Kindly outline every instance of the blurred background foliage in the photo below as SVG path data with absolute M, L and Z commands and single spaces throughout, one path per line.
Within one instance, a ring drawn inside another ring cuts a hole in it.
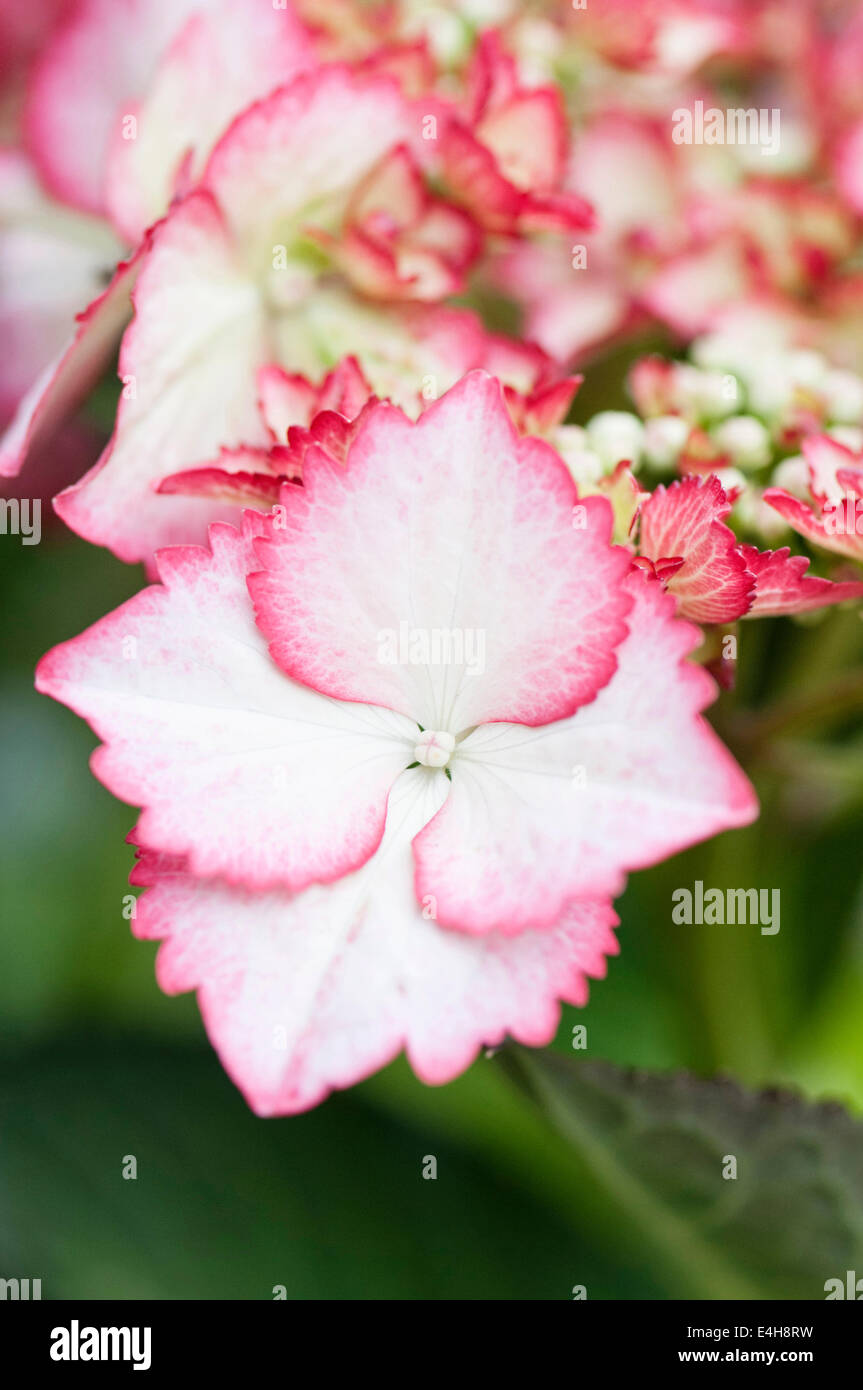
M 136 816 L 95 783 L 86 765 L 94 738 L 74 714 L 33 693 L 32 670 L 41 653 L 109 611 L 142 586 L 142 574 L 68 534 L 45 508 L 40 546 L 0 540 L 3 601 L 0 1016 L 0 1276 L 42 1277 L 45 1298 L 270 1298 L 281 1285 L 289 1298 L 569 1298 L 580 1284 L 591 1298 L 823 1296 L 824 1279 L 863 1266 L 863 1132 L 854 1117 L 863 1105 L 863 625 L 853 607 L 800 622 L 769 620 L 741 625 L 736 689 L 722 694 L 710 716 L 758 785 L 761 820 L 634 877 L 619 905 L 621 951 L 581 1012 L 566 1008 L 552 1055 L 567 1057 L 574 1074 L 561 1075 L 547 1053 L 482 1056 L 463 1079 L 441 1090 L 422 1087 L 402 1062 L 306 1116 L 276 1121 L 252 1117 L 205 1042 L 194 998 L 166 999 L 153 983 L 154 946 L 133 941 L 122 908 L 133 854 L 123 841 Z M 713 887 L 762 887 L 781 891 L 781 931 L 771 937 L 750 926 L 674 926 L 671 892 L 698 879 Z M 786 1085 L 844 1108 L 802 1108 L 786 1101 L 754 1100 L 727 1086 L 655 1081 L 595 1069 L 598 1060 L 661 1074 L 686 1070 L 703 1079 L 726 1075 L 748 1087 Z M 589 374 L 573 418 L 622 405 L 620 361 Z M 731 1151 L 741 1162 L 739 1182 L 716 1183 L 720 1158 Z M 138 1180 L 121 1179 L 124 1154 L 138 1158 Z M 572 1050 L 574 1025 L 587 1025 L 587 1051 Z M 437 1181 L 421 1178 L 427 1155 L 438 1160 Z

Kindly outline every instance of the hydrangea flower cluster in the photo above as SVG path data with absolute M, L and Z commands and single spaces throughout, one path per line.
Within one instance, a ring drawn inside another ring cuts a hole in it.
M 120 390 L 110 436 L 97 456 L 71 450 L 54 509 L 76 535 L 146 569 L 154 585 L 41 661 L 37 687 L 88 719 L 100 740 L 92 770 L 116 795 L 138 808 L 135 933 L 161 941 L 157 976 L 167 992 L 193 989 L 224 1065 L 260 1114 L 298 1112 L 405 1052 L 422 1080 L 445 1082 L 506 1035 L 539 1046 L 554 1037 L 561 1001 L 579 1005 L 615 950 L 613 902 L 632 872 L 757 815 L 754 790 L 702 715 L 733 669 L 711 640 L 739 619 L 801 613 L 863 598 L 863 383 L 856 260 L 863 203 L 863 10 L 814 4 L 789 17 L 779 0 L 606 0 L 600 5 L 432 0 L 14 0 L 4 7 L 3 149 L 0 153 L 0 319 L 8 352 L 0 381 L 0 475 L 37 489 L 75 430 L 73 414 L 117 363 Z M 572 422 L 590 356 L 649 328 L 667 333 L 668 356 L 637 354 L 628 376 L 629 406 Z M 772 147 L 678 136 L 680 112 L 724 111 L 728 72 L 755 107 L 781 112 L 783 137 Z

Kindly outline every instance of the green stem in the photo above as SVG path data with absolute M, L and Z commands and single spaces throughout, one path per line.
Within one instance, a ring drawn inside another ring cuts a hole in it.
M 738 714 L 734 721 L 734 739 L 738 746 L 743 746 L 749 755 L 757 754 L 778 735 L 816 720 L 837 718 L 863 705 L 863 672 L 856 670 L 835 677 L 828 685 L 802 695 L 783 700 L 759 715 L 749 716 Z

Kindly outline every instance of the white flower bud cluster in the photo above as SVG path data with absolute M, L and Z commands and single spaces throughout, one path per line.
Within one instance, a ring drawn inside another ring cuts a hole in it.
M 640 467 L 644 453 L 645 425 L 636 414 L 623 411 L 604 411 L 593 417 L 585 428 L 572 425 L 558 427 L 553 434 L 553 443 L 565 461 L 576 483 L 590 487 L 614 470 L 618 463 L 626 460 L 634 472 Z
M 605 471 L 601 458 L 589 448 L 586 429 L 576 425 L 566 425 L 557 427 L 552 437 L 554 446 L 566 463 L 576 484 L 589 487 L 597 483 L 603 476 Z
M 623 411 L 603 411 L 592 418 L 587 427 L 588 447 L 600 458 L 605 472 L 611 472 L 619 462 L 627 460 L 635 471 L 641 463 L 644 440 L 644 425 L 637 415 Z
M 741 527 L 775 546 L 787 535 L 787 523 L 762 499 L 766 486 L 776 486 L 804 499 L 809 495 L 809 470 L 801 453 L 783 459 L 791 440 L 808 427 L 821 430 L 856 452 L 863 450 L 863 377 L 832 365 L 822 353 L 806 348 L 791 349 L 774 339 L 717 333 L 696 340 L 687 363 L 648 359 L 642 386 L 632 387 L 648 418 L 631 411 L 604 410 L 582 426 L 568 425 L 555 429 L 552 441 L 566 462 L 576 483 L 586 490 L 603 490 L 603 482 L 622 461 L 647 475 L 672 477 L 687 451 L 694 466 L 715 473 L 734 502 L 734 517 Z
M 661 415 L 650 419 L 645 423 L 644 451 L 647 464 L 653 469 L 664 471 L 673 468 L 677 462 L 689 437 L 691 425 L 680 415 Z
M 756 416 L 741 414 L 726 419 L 712 433 L 712 437 L 722 452 L 729 457 L 733 465 L 742 470 L 757 470 L 767 465 L 771 460 L 773 450 L 769 432 L 764 424 Z
M 829 431 L 832 426 L 863 425 L 863 377 L 852 371 L 832 365 L 823 353 L 807 348 L 789 348 L 776 339 L 765 339 L 756 333 L 750 344 L 734 340 L 730 333 L 715 333 L 696 340 L 691 349 L 692 358 L 701 371 L 712 375 L 723 368 L 740 378 L 749 411 L 773 429 L 781 429 L 784 417 L 804 398 Z

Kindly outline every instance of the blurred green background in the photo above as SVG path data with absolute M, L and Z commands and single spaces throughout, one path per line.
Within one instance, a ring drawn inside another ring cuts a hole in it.
M 80 719 L 32 691 L 32 669 L 43 651 L 80 631 L 141 587 L 141 574 L 71 536 L 46 516 L 41 546 L 0 537 L 3 600 L 0 1027 L 0 1275 L 43 1279 L 43 1298 L 271 1298 L 277 1285 L 291 1298 L 568 1299 L 582 1285 L 590 1298 L 823 1296 L 824 1279 L 863 1265 L 863 1141 L 855 1115 L 863 1105 L 863 630 L 858 611 L 837 611 L 802 624 L 775 620 L 741 625 L 737 689 L 722 695 L 711 716 L 758 785 L 764 811 L 759 822 L 634 877 L 619 906 L 621 953 L 583 1011 L 565 1010 L 555 1049 L 574 1076 L 503 1053 L 480 1058 L 462 1080 L 440 1090 L 423 1087 L 401 1063 L 304 1117 L 261 1121 L 250 1114 L 205 1041 L 194 998 L 165 999 L 153 981 L 154 946 L 133 941 L 121 910 L 133 854 L 123 841 L 136 816 L 95 783 L 86 764 L 95 740 Z M 674 926 L 670 893 L 701 878 L 709 886 L 757 886 L 781 890 L 781 931 L 770 937 L 749 926 Z M 755 1101 L 727 1086 L 665 1083 L 593 1067 L 598 1059 L 659 1074 L 686 1069 L 703 1078 L 727 1075 L 749 1087 L 790 1085 L 845 1107 L 811 1109 L 781 1099 Z M 740 1158 L 738 1181 L 717 1181 L 719 1159 L 729 1152 Z M 587 1052 L 571 1048 L 575 1023 L 587 1025 Z M 137 1158 L 137 1180 L 121 1178 L 125 1155 Z M 437 1180 L 421 1176 L 427 1155 L 437 1158 Z M 598 404 L 586 393 L 578 419 Z

